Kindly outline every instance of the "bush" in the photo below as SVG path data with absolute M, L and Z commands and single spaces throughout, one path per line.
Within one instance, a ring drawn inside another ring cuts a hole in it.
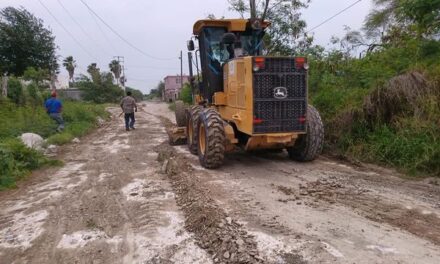
M 25 102 L 23 91 L 23 87 L 21 83 L 17 78 L 13 77 L 10 77 L 8 81 L 8 98 L 9 98 L 16 104 L 24 104 Z
M 56 133 L 56 124 L 46 113 L 42 106 L 37 107 L 33 106 L 19 106 L 8 100 L 3 100 L 0 104 L 0 123 L 5 125 L 0 126 L 0 188 L 13 187 L 16 181 L 24 177 L 31 171 L 47 164 L 56 164 L 57 162 L 46 159 L 39 152 L 27 148 L 16 138 L 23 133 L 28 132 L 36 133 L 44 137 L 48 137 L 47 143 L 61 145 L 69 142 L 75 137 L 79 137 L 84 135 L 95 127 L 96 117 L 107 118 L 109 114 L 104 110 L 106 106 L 80 102 L 65 102 L 63 115 L 66 122 L 66 128 L 64 132 L 60 133 Z
M 173 103 L 169 103 L 168 107 L 169 109 L 170 110 L 174 112 L 175 112 L 176 108 L 175 102 L 171 102 Z
M 180 93 L 179 98 L 181 100 L 185 103 L 188 104 L 192 104 L 192 93 L 190 85 L 186 83 L 183 87 Z
M 384 47 L 359 59 L 344 56 L 338 51 L 332 52 L 318 59 L 311 58 L 310 65 L 309 88 L 310 100 L 320 111 L 326 128 L 326 150 L 353 158 L 371 162 L 375 162 L 395 167 L 413 175 L 431 175 L 440 176 L 440 152 L 440 89 L 440 41 L 409 40 L 397 46 Z
M 54 122 L 49 118 L 42 106 L 35 108 L 28 106 L 18 106 L 13 103 L 9 101 L 3 101 L 0 106 L 0 123 L 5 125 L 0 125 L 0 139 L 4 138 L 17 137 L 26 132 L 36 133 L 44 137 L 46 137 L 54 133 L 55 133 L 56 126 Z
M 61 133 L 50 136 L 47 140 L 48 143 L 51 144 L 61 145 L 70 142 L 73 138 L 82 136 L 86 134 L 95 127 L 96 123 L 97 117 L 106 118 L 110 115 L 105 110 L 104 105 L 98 105 L 90 103 L 78 102 L 65 102 L 64 105 L 63 117 L 66 123 L 65 130 Z
M 113 78 L 111 73 L 101 73 L 100 79 L 94 81 L 90 81 L 89 79 L 85 77 L 80 80 L 76 83 L 79 88 L 83 92 L 82 96 L 84 100 L 100 104 L 107 103 L 118 103 L 124 95 L 124 91 L 118 86 L 113 84 Z
M 0 189 L 15 186 L 15 182 L 20 179 L 24 177 L 32 170 L 34 170 L 48 164 L 54 164 L 57 162 L 50 161 L 37 151 L 31 149 L 27 147 L 18 139 L 8 139 L 0 141 Z

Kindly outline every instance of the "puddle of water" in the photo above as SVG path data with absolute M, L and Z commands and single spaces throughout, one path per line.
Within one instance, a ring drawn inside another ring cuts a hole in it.
M 0 246 L 8 248 L 22 248 L 26 249 L 32 246 L 31 242 L 43 233 L 44 229 L 42 228 L 48 215 L 48 213 L 45 209 L 40 211 L 37 211 L 30 214 L 26 215 L 22 213 L 18 213 L 14 215 L 11 227 L 7 227 L 1 230 L 0 231 Z

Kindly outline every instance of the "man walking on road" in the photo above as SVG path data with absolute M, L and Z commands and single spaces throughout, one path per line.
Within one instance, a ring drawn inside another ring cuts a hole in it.
M 135 118 L 134 112 L 137 112 L 137 107 L 135 99 L 131 96 L 133 94 L 129 91 L 128 90 L 127 95 L 127 96 L 122 99 L 120 105 L 123 111 L 125 120 L 126 131 L 130 131 L 130 128 L 134 130 Z
M 58 123 L 57 132 L 62 132 L 64 129 L 64 121 L 61 114 L 62 110 L 62 105 L 61 101 L 57 99 L 57 95 L 55 91 L 54 90 L 51 94 L 51 98 L 50 98 L 45 102 L 45 106 L 47 114 L 54 120 Z

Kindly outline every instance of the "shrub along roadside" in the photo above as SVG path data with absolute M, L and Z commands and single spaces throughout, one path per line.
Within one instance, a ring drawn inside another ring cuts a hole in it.
M 28 175 L 32 171 L 46 165 L 60 165 L 62 162 L 55 160 L 50 160 L 37 151 L 26 147 L 19 139 L 11 138 L 1 141 L 0 142 L 0 190 L 6 188 L 15 186 L 16 181 L 21 179 Z
M 25 177 L 32 171 L 46 165 L 55 165 L 60 163 L 59 161 L 49 160 L 37 151 L 27 148 L 17 137 L 23 133 L 28 132 L 39 134 L 47 138 L 47 143 L 60 145 L 69 142 L 75 137 L 80 137 L 91 131 L 95 127 L 96 123 L 97 117 L 107 118 L 108 114 L 105 110 L 105 105 L 98 105 L 89 103 L 77 102 L 64 102 L 64 109 L 63 116 L 66 122 L 66 128 L 64 132 L 60 133 L 56 133 L 56 125 L 47 115 L 42 107 L 18 106 L 6 100 L 0 101 L 0 135 L 0 190 L 6 188 L 14 187 L 16 182 Z
M 61 145 L 70 142 L 74 138 L 83 136 L 88 133 L 95 127 L 97 118 L 100 117 L 104 119 L 108 118 L 108 114 L 105 110 L 105 105 L 98 105 L 91 103 L 65 102 L 64 106 L 64 110 L 63 117 L 66 123 L 66 128 L 62 133 L 58 133 L 51 136 L 47 139 L 47 144 L 52 144 Z
M 440 176 L 440 64 L 440 52 L 422 53 L 424 42 L 418 43 L 410 42 L 401 47 L 393 47 L 377 51 L 361 59 L 336 57 L 331 54 L 322 59 L 312 60 L 310 74 L 310 98 L 313 105 L 318 108 L 323 118 L 326 130 L 326 152 L 332 154 L 339 155 L 396 168 L 412 176 Z M 440 51 L 440 42 L 430 43 Z

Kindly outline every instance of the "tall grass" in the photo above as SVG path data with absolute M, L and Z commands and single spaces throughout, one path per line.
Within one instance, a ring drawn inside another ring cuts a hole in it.
M 29 172 L 45 165 L 57 164 L 57 161 L 48 160 L 42 154 L 23 145 L 17 137 L 26 132 L 36 133 L 47 139 L 47 144 L 63 144 L 69 142 L 75 137 L 83 136 L 96 126 L 96 117 L 107 118 L 108 114 L 105 110 L 105 106 L 88 103 L 78 102 L 65 102 L 63 109 L 63 116 L 66 123 L 66 129 L 61 133 L 56 133 L 56 124 L 45 112 L 43 106 L 18 105 L 8 100 L 3 99 L 0 104 L 0 189 L 15 186 L 15 182 L 29 174 Z
M 106 118 L 108 117 L 108 113 L 105 110 L 103 105 L 98 105 L 90 103 L 66 102 L 64 105 L 64 110 L 63 117 L 66 124 L 65 130 L 61 133 L 54 134 L 47 139 L 47 144 L 54 144 L 59 145 L 64 144 L 70 142 L 73 138 L 82 136 L 86 134 L 95 127 L 96 123 L 97 117 Z
M 331 53 L 323 59 L 313 60 L 311 64 L 310 87 L 311 102 L 319 109 L 326 127 L 326 151 L 370 162 L 378 163 L 396 168 L 413 176 L 440 175 L 440 42 L 429 42 L 428 47 L 425 42 L 409 41 L 401 47 L 389 47 L 368 55 L 362 59 L 346 58 Z

